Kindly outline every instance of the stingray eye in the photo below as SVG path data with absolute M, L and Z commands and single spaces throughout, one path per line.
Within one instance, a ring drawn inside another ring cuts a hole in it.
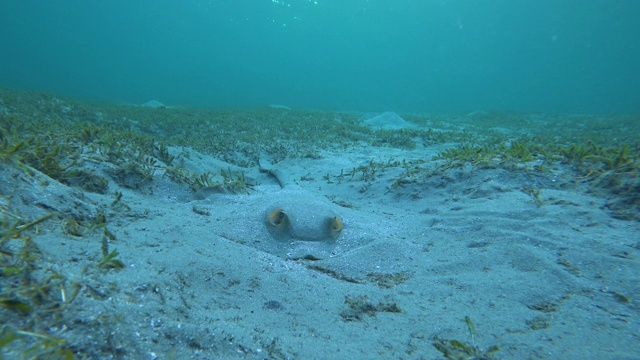
M 274 226 L 277 227 L 283 226 L 286 222 L 287 220 L 287 216 L 282 209 L 279 208 L 274 210 L 270 213 L 268 217 L 269 219 L 269 223 Z
M 343 226 L 341 221 L 337 216 L 332 219 L 331 218 L 330 229 L 332 233 L 337 235 L 342 230 Z

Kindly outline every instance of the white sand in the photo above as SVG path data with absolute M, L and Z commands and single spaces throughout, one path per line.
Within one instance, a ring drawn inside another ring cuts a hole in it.
M 1 181 L 15 185 L 14 198 L 21 198 L 24 213 L 36 202 L 44 202 L 60 211 L 91 212 L 104 205 L 107 209 L 108 229 L 118 237 L 109 247 L 116 250 L 127 268 L 104 273 L 93 266 L 100 253 L 99 231 L 77 239 L 53 229 L 37 237 L 40 248 L 52 264 L 65 264 L 60 270 L 70 279 L 81 279 L 83 286 L 61 335 L 86 348 L 96 348 L 96 354 L 113 353 L 115 358 L 144 359 L 288 359 L 435 359 L 443 357 L 432 345 L 434 337 L 472 343 L 464 317 L 472 318 L 477 334 L 474 340 L 479 349 L 500 346 L 497 357 L 509 359 L 634 359 L 640 355 L 639 223 L 613 219 L 602 207 L 606 199 L 590 195 L 559 172 L 537 176 L 515 170 L 454 168 L 394 189 L 391 181 L 405 171 L 401 166 L 381 170 L 367 183 L 358 175 L 337 180 L 339 174 L 374 161 L 429 159 L 443 147 L 436 146 L 407 151 L 389 148 L 355 147 L 338 152 L 323 152 L 320 159 L 288 159 L 276 166 L 309 195 L 352 206 L 335 206 L 345 226 L 335 245 L 351 243 L 336 256 L 317 261 L 287 259 L 268 252 L 273 241 L 264 227 L 261 199 L 271 199 L 280 189 L 273 179 L 255 169 L 244 169 L 248 179 L 261 183 L 248 195 L 216 194 L 204 200 L 194 200 L 188 189 L 156 174 L 150 194 L 111 186 L 110 195 L 85 194 L 52 181 L 44 187 L 36 180 L 12 175 L 20 171 L 3 167 Z M 402 312 L 378 312 L 354 317 L 345 300 L 396 305 Z M 214 173 L 227 165 L 193 151 L 190 166 Z M 529 187 L 541 188 L 541 207 L 521 189 Z M 122 191 L 125 207 L 110 207 L 114 190 Z M 621 301 L 615 293 L 630 297 L 631 303 Z

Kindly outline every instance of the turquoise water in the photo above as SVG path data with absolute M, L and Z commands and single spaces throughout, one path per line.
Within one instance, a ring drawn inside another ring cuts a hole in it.
M 0 0 L 0 86 L 20 89 L 43 90 L 86 99 L 140 103 L 154 98 L 168 104 L 225 107 L 277 104 L 304 108 L 376 111 L 463 112 L 481 110 L 508 110 L 587 113 L 636 112 L 640 109 L 640 1 L 550 0 L 435 1 L 419 0 L 287 0 L 220 0 L 216 1 L 134 0 L 89 1 L 79 0 Z

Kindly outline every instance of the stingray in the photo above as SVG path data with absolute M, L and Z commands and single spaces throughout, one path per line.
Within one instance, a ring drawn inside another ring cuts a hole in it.
M 389 238 L 388 232 L 395 226 L 382 216 L 369 214 L 365 216 L 356 210 L 338 206 L 323 196 L 311 193 L 293 182 L 286 179 L 283 173 L 275 169 L 267 169 L 260 167 L 261 172 L 275 179 L 277 184 L 255 186 L 250 194 L 238 194 L 226 193 L 218 188 L 206 188 L 196 194 L 205 204 L 209 203 L 217 216 L 213 232 L 224 238 L 286 259 L 325 260 L 342 257 L 379 240 Z M 215 207 L 217 203 L 225 206 Z
M 141 104 L 141 106 L 146 107 L 157 109 L 157 108 L 161 108 L 163 109 L 168 107 L 164 104 L 154 99 Z
M 409 128 L 413 128 L 416 126 L 411 123 L 406 121 L 397 114 L 393 112 L 385 112 L 378 115 L 365 120 L 364 119 L 364 124 L 374 129 L 394 130 L 398 129 Z

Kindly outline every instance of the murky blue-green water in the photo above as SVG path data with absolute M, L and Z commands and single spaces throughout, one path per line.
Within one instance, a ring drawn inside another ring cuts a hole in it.
M 522 0 L 451 1 L 441 0 L 280 0 L 121 0 L 99 1 L 69 0 L 0 0 L 0 87 L 43 90 L 81 98 L 140 103 L 154 98 L 168 104 L 207 106 L 247 106 L 273 104 L 309 108 L 372 111 L 405 111 L 438 112 L 488 110 L 509 110 L 586 113 L 633 112 L 640 110 L 640 1 L 622 0 Z

